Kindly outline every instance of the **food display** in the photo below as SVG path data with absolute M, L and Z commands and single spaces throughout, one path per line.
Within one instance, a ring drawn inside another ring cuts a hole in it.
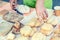
M 32 11 L 30 15 L 26 16 L 27 15 L 21 15 L 15 12 L 13 12 L 5 10 L 1 11 L 0 16 L 0 36 L 4 36 L 6 40 L 60 40 L 60 24 L 59 27 L 57 28 L 58 23 L 59 25 L 60 23 L 60 16 L 56 16 L 53 11 L 55 11 L 51 9 L 47 9 L 46 12 L 48 16 L 48 18 L 46 19 L 42 19 L 47 21 L 45 23 L 43 20 L 43 23 L 40 22 L 37 15 L 36 14 L 36 10 L 35 9 L 33 10 Z M 19 10 L 19 12 L 24 13 L 28 13 L 29 14 L 30 8 L 28 6 L 24 5 L 17 5 L 17 10 Z M 22 11 L 22 9 L 23 9 L 23 10 Z M 24 19 L 25 19 L 25 20 L 24 21 Z M 21 24 L 22 24 L 22 25 L 21 26 Z M 10 34 L 10 32 L 11 32 L 11 33 Z M 51 35 L 52 35 L 52 36 L 51 37 Z M 48 38 L 47 39 L 47 37 L 48 37 Z

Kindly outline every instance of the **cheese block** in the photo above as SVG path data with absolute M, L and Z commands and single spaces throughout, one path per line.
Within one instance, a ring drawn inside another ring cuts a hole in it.
M 54 31 L 54 36 L 60 36 L 60 24 L 58 25 L 57 25 L 55 30 Z
M 56 36 L 54 36 L 49 40 L 60 40 L 60 37 Z
M 31 32 L 30 36 L 33 36 L 36 31 L 37 33 L 37 28 L 32 28 L 32 32 Z
M 20 36 L 14 40 L 29 40 L 29 37 L 27 37 L 20 35 L 22 36 Z
M 21 35 L 27 36 L 31 36 L 30 35 L 32 31 L 32 28 L 29 26 L 25 26 L 21 28 L 20 31 Z
M 33 18 L 25 25 L 28 25 L 32 27 L 40 27 L 42 23 L 37 19 L 39 18 Z
M 59 23 L 58 18 L 54 15 L 50 17 L 47 21 L 47 23 L 49 23 L 53 25 L 57 25 Z
M 43 34 L 39 32 L 37 32 L 32 36 L 31 40 L 46 40 L 46 36 Z
M 6 38 L 8 40 L 14 40 L 15 36 L 13 33 L 9 33 Z
M 38 18 L 33 18 L 25 25 L 28 25 L 32 27 L 35 27 L 37 19 Z
M 40 32 L 46 35 L 50 35 L 51 31 L 52 33 L 53 27 L 51 24 L 45 23 L 41 26 L 41 28 Z

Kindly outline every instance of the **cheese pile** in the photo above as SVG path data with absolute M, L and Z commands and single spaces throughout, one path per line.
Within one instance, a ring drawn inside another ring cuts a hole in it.
M 57 32 L 55 31 L 55 32 L 52 31 L 54 30 L 54 26 L 60 23 L 60 19 L 59 19 L 60 17 L 58 17 L 54 15 L 53 10 L 49 10 L 48 8 L 46 11 L 47 11 L 47 14 L 48 14 L 48 18 L 47 18 L 47 21 L 45 23 L 42 23 L 39 21 L 38 17 L 36 17 L 36 15 L 33 16 L 34 12 L 36 14 L 36 10 L 32 11 L 33 13 L 29 15 L 29 17 L 26 17 L 27 19 L 25 21 L 28 21 L 23 27 L 20 28 L 20 34 L 19 34 L 20 36 L 18 38 L 16 38 L 16 40 L 46 40 L 49 35 L 53 32 L 54 33 L 60 32 L 58 29 Z M 29 13 L 30 10 L 30 8 L 26 6 L 22 5 L 19 7 L 19 5 L 18 5 L 18 10 L 20 10 L 20 12 L 22 12 L 22 13 Z M 11 33 L 7 35 L 7 40 L 14 40 L 15 37 L 15 35 Z M 58 39 L 58 37 L 56 36 L 56 39 L 54 39 L 54 37 L 51 38 L 51 40 L 60 40 L 60 38 Z M 30 20 L 28 18 L 30 17 Z M 22 9 L 24 9 L 22 10 Z M 31 16 L 32 15 L 32 17 Z M 32 18 L 32 17 L 34 17 Z M 27 8 L 26 7 L 27 7 Z M 28 20 L 29 20 L 29 21 Z M 11 38 L 12 37 L 12 38 Z M 49 39 L 48 39 L 49 40 Z

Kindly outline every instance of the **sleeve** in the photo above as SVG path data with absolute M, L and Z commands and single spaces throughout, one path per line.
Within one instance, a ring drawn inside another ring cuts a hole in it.
M 33 7 L 34 9 L 36 2 L 36 0 L 23 0 L 23 4 L 28 5 L 26 6 Z

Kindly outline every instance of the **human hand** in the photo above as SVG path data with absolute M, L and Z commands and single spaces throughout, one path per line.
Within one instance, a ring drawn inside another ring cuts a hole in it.
M 39 21 L 43 22 L 43 20 L 46 20 L 48 16 L 46 12 L 46 10 L 44 6 L 37 4 L 36 5 L 36 9 L 37 15 L 39 19 Z

